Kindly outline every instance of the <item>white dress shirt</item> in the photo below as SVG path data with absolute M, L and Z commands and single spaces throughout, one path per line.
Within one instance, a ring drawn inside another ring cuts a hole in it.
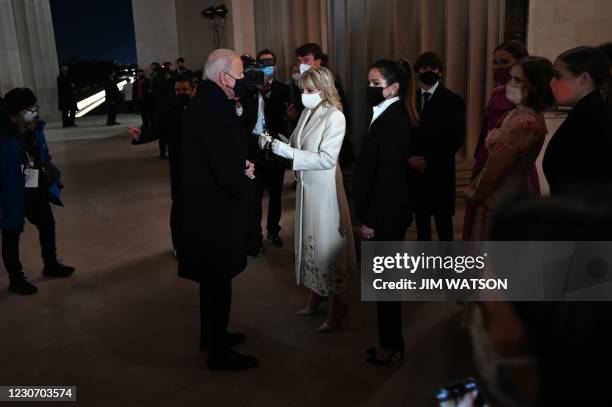
M 262 134 L 265 129 L 265 115 L 264 111 L 265 107 L 264 103 L 264 98 L 260 91 L 258 93 L 258 114 L 257 121 L 253 129 L 252 133 L 256 135 Z
M 390 99 L 387 99 L 382 102 L 378 105 L 373 107 L 373 114 L 370 125 L 392 104 L 401 99 L 397 96 Z

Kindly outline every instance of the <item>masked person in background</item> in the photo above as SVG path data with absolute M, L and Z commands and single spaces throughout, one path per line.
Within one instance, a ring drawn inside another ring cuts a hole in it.
M 506 96 L 506 85 L 510 79 L 510 71 L 516 62 L 520 59 L 528 56 L 528 51 L 524 44 L 515 40 L 511 40 L 498 45 L 495 49 L 493 55 L 493 76 L 496 87 L 493 91 L 485 109 L 482 121 L 479 139 L 474 156 L 475 162 L 472 169 L 471 182 L 481 172 L 487 160 L 489 152 L 485 145 L 485 139 L 489 132 L 499 125 L 505 117 L 515 106 Z M 464 219 L 463 236 L 463 240 L 470 240 L 472 235 L 472 230 L 475 220 L 475 209 L 473 205 L 466 201 Z M 532 189 L 537 193 L 539 192 L 539 183 L 535 166 L 530 179 Z
M 339 96 L 334 86 L 333 76 L 327 68 L 320 67 L 310 69 L 302 75 L 299 87 L 303 89 L 302 100 L 305 108 L 288 145 L 278 140 L 273 140 L 268 136 L 259 137 L 263 146 L 270 143 L 273 154 L 292 160 L 292 168 L 296 173 L 298 181 L 296 196 L 295 231 L 295 267 L 297 282 L 306 286 L 310 291 L 306 306 L 296 315 L 312 315 L 323 301 L 327 301 L 328 307 L 327 320 L 319 327 L 318 332 L 329 332 L 338 329 L 348 310 L 344 297 L 350 281 L 357 273 L 353 235 L 348 205 L 338 161 L 346 125 Z
M 476 208 L 475 219 L 470 240 L 477 241 L 489 240 L 491 220 L 499 208 L 508 201 L 532 192 L 529 185 L 529 178 L 537 158 L 542 148 L 547 131 L 543 113 L 552 106 L 554 99 L 549 83 L 553 75 L 552 63 L 547 59 L 539 57 L 527 57 L 518 61 L 511 70 L 511 78 L 506 86 L 507 98 L 516 106 L 495 129 L 490 132 L 485 141 L 489 154 L 486 164 L 480 173 L 470 184 L 465 193 L 468 202 Z
M 276 56 L 271 50 L 265 49 L 258 52 L 256 61 L 263 74 L 263 83 L 252 88 L 243 102 L 244 112 L 243 118 L 245 125 L 245 138 L 248 158 L 256 167 L 254 184 L 249 206 L 248 226 L 249 230 L 247 246 L 249 255 L 257 256 L 261 250 L 262 244 L 262 202 L 264 190 L 269 192 L 269 201 L 266 225 L 267 230 L 266 241 L 276 248 L 282 248 L 283 242 L 279 234 L 281 228 L 280 224 L 282 209 L 282 192 L 285 169 L 288 165 L 287 160 L 259 148 L 258 143 L 259 136 L 266 132 L 273 138 L 288 137 L 289 133 L 288 120 L 286 114 L 286 105 L 290 103 L 289 86 L 276 80 L 274 76 L 276 68 Z
M 128 131 L 133 145 L 144 144 L 158 139 L 162 134 L 168 139 L 168 160 L 170 172 L 172 206 L 170 216 L 170 225 L 174 256 L 178 257 L 181 238 L 181 220 L 183 211 L 181 186 L 182 156 L 181 148 L 183 113 L 192 98 L 196 95 L 197 89 L 191 77 L 178 77 L 175 82 L 175 104 L 162 119 L 149 127 L 144 126 L 140 128 L 129 127 Z
M 57 258 L 56 245 L 55 224 L 50 202 L 62 206 L 59 196 L 62 186 L 57 168 L 52 164 L 44 133 L 45 122 L 39 119 L 37 111 L 37 99 L 29 88 L 17 88 L 8 92 L 5 96 L 0 128 L 0 226 L 2 237 L 2 256 L 10 281 L 9 290 L 20 295 L 29 295 L 37 292 L 37 288 L 26 280 L 20 260 L 19 247 L 20 234 L 24 231 L 24 219 L 26 218 L 38 228 L 42 255 L 44 263 L 43 276 L 50 277 L 68 277 L 74 272 L 74 268 L 60 264 Z
M 543 169 L 549 184 L 551 195 L 555 195 L 565 190 L 588 185 L 594 188 L 610 185 L 612 181 L 612 167 L 609 162 L 612 155 L 612 106 L 605 104 L 601 91 L 609 75 L 609 64 L 603 51 L 596 47 L 581 46 L 567 51 L 558 56 L 554 63 L 554 75 L 550 85 L 556 100 L 560 104 L 573 106 L 567 117 L 550 140 L 543 161 Z
M 453 218 L 455 207 L 455 183 L 456 179 L 455 154 L 463 146 L 465 139 L 466 113 L 464 99 L 442 85 L 440 80 L 444 72 L 444 66 L 440 57 L 432 52 L 426 52 L 419 57 L 413 67 L 419 79 L 420 87 L 417 92 L 416 100 L 420 115 L 420 121 L 412 136 L 410 156 L 408 160 L 410 186 L 416 224 L 418 240 L 429 241 L 432 237 L 431 220 L 432 216 L 435 221 L 438 239 L 442 241 L 454 241 Z

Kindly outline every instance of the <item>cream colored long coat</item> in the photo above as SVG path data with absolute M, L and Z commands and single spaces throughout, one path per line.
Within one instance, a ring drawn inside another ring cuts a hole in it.
M 347 200 L 339 167 L 337 163 L 346 128 L 346 121 L 343 113 L 335 107 L 327 107 L 322 105 L 315 109 L 305 109 L 291 137 L 290 143 L 295 149 L 293 164 L 297 179 L 295 225 L 295 265 L 297 282 L 304 285 L 321 296 L 329 296 L 345 292 L 349 281 L 354 277 L 357 271 L 353 237 Z

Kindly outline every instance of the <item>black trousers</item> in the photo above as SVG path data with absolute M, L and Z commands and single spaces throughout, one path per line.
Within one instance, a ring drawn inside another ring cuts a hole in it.
M 117 108 L 117 104 L 115 103 L 107 103 L 107 110 L 108 108 L 107 117 L 107 125 L 111 125 L 115 123 L 116 123 Z
M 232 291 L 231 278 L 220 278 L 213 281 L 200 284 L 200 311 L 201 333 L 200 341 L 206 343 L 208 350 L 208 360 L 221 360 L 226 357 L 229 348 L 228 339 L 228 327 L 231 305 Z
M 55 225 L 53 214 L 45 193 L 35 189 L 27 189 L 25 196 L 25 215 L 29 222 L 36 226 L 39 232 L 39 238 L 41 249 L 41 253 L 45 266 L 51 266 L 57 264 L 56 246 Z M 16 281 L 24 278 L 23 268 L 20 262 L 19 242 L 20 238 L 20 233 L 2 229 L 2 251 L 3 261 L 11 281 Z
M 379 345 L 384 348 L 400 350 L 404 349 L 405 345 L 402 333 L 402 326 L 401 305 L 401 301 L 378 301 L 377 306 L 378 332 L 379 336 Z M 394 230 L 377 232 L 374 240 L 381 241 L 403 241 L 405 236 L 406 228 L 398 227 Z
M 71 109 L 67 110 L 62 110 L 62 119 L 63 127 L 69 127 L 74 125 L 75 123 L 75 119 L 76 111 L 74 110 Z
M 277 234 L 281 229 L 280 222 L 282 210 L 282 191 L 284 180 L 285 167 L 284 163 L 264 160 L 256 168 L 255 174 L 258 185 L 258 189 L 259 199 L 257 200 L 258 206 L 256 214 L 258 215 L 257 223 L 261 234 L 262 208 L 262 203 L 264 191 L 268 191 L 269 198 L 269 202 L 266 225 L 268 233 L 272 233 Z
M 168 140 L 168 136 L 165 134 L 160 134 L 159 138 L 158 139 L 159 150 L 160 158 L 166 158 L 167 154 Z
M 143 128 L 147 128 L 151 127 L 153 118 L 153 114 L 150 107 L 147 106 L 146 103 L 136 102 L 137 108 L 141 115 L 142 122 Z
M 170 222 L 171 236 L 173 248 L 179 252 L 181 237 L 182 211 L 183 211 L 181 202 L 180 198 L 176 198 L 172 200 L 170 218 Z
M 417 240 L 422 241 L 431 241 L 432 239 L 431 218 L 434 217 L 439 241 L 454 241 L 453 220 L 452 215 L 448 215 L 432 214 L 431 212 L 423 210 L 415 210 L 415 218 L 417 230 Z
M 247 180 L 247 195 L 246 234 L 246 247 L 249 254 L 259 252 L 263 244 L 263 240 L 261 224 L 261 195 L 260 184 L 257 178 L 254 180 Z

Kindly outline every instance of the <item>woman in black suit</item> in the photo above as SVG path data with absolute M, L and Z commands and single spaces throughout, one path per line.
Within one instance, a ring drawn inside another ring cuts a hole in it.
M 382 241 L 403 241 L 406 231 L 411 221 L 411 208 L 407 185 L 407 172 L 406 163 L 410 141 L 410 134 L 418 119 L 415 102 L 415 84 L 412 67 L 408 61 L 379 60 L 369 70 L 367 96 L 369 104 L 373 106 L 373 117 L 354 174 L 353 194 L 354 202 L 361 228 L 360 232 L 363 239 Z M 368 348 L 368 362 L 385 365 L 390 363 L 397 353 L 403 361 L 404 341 L 401 332 L 402 327 L 400 302 L 377 302 L 380 347 Z
M 612 114 L 610 106 L 606 106 L 600 91 L 609 74 L 608 62 L 603 51 L 595 47 L 582 46 L 567 51 L 558 56 L 554 64 L 555 73 L 550 85 L 556 100 L 561 104 L 574 106 L 566 119 L 551 139 L 544 157 L 543 169 L 549 184 L 551 195 L 556 195 L 563 191 L 577 187 L 595 187 L 612 183 L 612 166 L 610 162 L 612 155 Z

